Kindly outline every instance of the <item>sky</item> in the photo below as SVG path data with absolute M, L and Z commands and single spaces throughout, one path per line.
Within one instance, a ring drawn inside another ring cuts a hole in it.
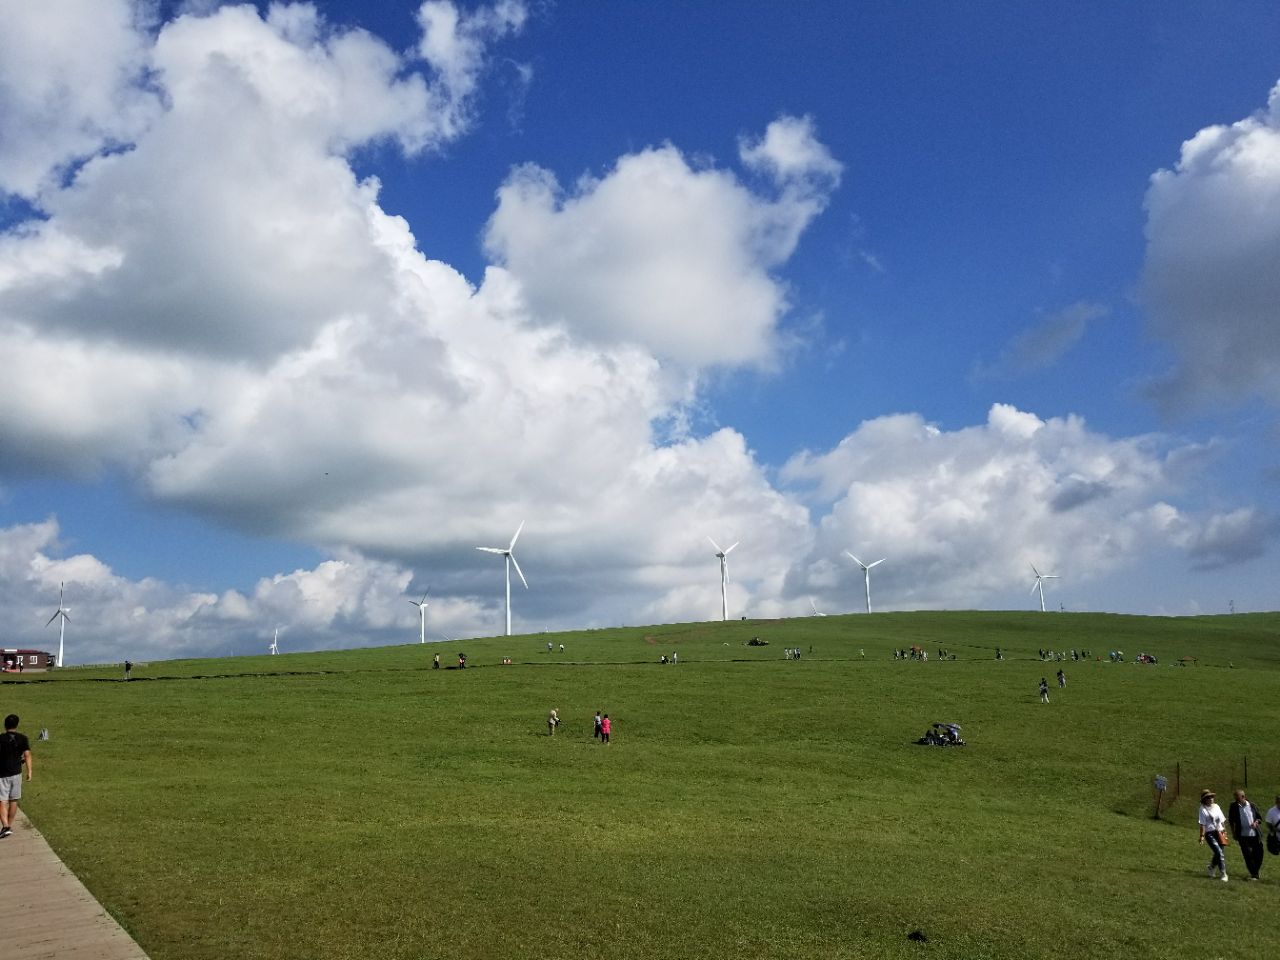
M 870 563 L 873 610 L 1039 609 L 1032 566 L 1044 575 L 1047 609 L 1183 616 L 1280 609 L 1280 9 L 1273 2 L 1077 4 L 548 2 L 537 0 L 250 4 L 0 0 L 0 646 L 56 649 L 59 588 L 65 583 L 67 664 L 265 652 L 277 628 L 283 652 L 416 642 L 424 592 L 430 641 L 503 632 L 503 559 L 475 547 L 506 547 L 519 527 L 512 618 L 516 633 L 720 618 L 719 546 L 729 547 L 729 615 L 767 618 L 864 611 L 864 573 L 846 552 Z

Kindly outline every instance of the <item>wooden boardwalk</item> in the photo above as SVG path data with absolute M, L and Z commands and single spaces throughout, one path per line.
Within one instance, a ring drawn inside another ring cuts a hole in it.
M 11 836 L 0 841 L 0 888 L 3 892 L 4 931 L 0 936 L 0 952 L 6 960 L 147 960 L 146 954 L 102 907 L 54 853 L 42 836 L 20 811 Z

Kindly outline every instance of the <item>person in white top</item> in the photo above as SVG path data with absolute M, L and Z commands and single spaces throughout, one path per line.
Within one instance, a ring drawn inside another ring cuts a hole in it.
M 1275 796 L 1275 804 L 1267 812 L 1264 817 L 1264 823 L 1267 824 L 1269 835 L 1275 835 L 1280 837 L 1280 795 Z M 1269 837 L 1268 844 L 1269 849 L 1274 849 Z
M 1213 792 L 1207 789 L 1202 791 L 1198 818 L 1200 843 L 1208 843 L 1213 853 L 1212 858 L 1207 868 L 1208 875 L 1213 878 L 1220 870 L 1220 877 L 1223 882 L 1228 881 L 1228 875 L 1224 851 L 1221 839 L 1226 820 Z

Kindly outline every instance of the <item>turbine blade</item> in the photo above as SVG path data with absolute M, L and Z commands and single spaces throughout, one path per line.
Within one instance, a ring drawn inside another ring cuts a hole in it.
M 1029 593 L 1035 593 L 1040 584 L 1040 579 L 1042 578 L 1037 577 L 1036 582 L 1032 586 Z
M 851 557 L 859 566 L 866 569 L 866 565 L 858 558 L 849 551 L 845 551 L 847 555 Z
M 476 547 L 476 550 L 498 554 L 506 554 L 508 551 L 502 548 L 480 547 Z
M 1040 576 L 1038 569 L 1036 568 L 1034 564 L 1029 564 L 1038 579 Z
M 508 550 L 512 550 L 513 549 L 525 523 L 523 519 L 511 540 Z
M 709 542 L 711 542 L 713 546 L 716 550 L 718 555 L 723 555 L 725 551 L 722 550 L 719 546 L 714 540 L 714 539 L 709 536 L 707 538 Z
M 60 610 L 54 614 L 46 624 L 46 627 L 52 624 L 58 617 L 62 610 Z
M 1059 575 L 1043 575 L 1045 576 L 1041 579 L 1056 579 L 1060 578 Z
M 724 551 L 726 556 L 738 545 L 740 541 L 736 541 Z
M 421 605 L 417 602 L 407 598 L 407 601 L 412 605 L 419 606 Z
M 868 565 L 868 569 L 877 565 L 884 562 L 888 558 L 883 558 L 880 560 L 878 560 Z
M 528 584 L 513 553 L 509 553 L 508 555 L 526 589 L 528 589 Z

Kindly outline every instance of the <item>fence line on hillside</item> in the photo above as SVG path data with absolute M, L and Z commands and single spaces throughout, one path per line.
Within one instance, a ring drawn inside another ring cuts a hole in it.
M 1205 789 L 1213 790 L 1218 796 L 1220 805 L 1225 807 L 1234 790 L 1255 788 L 1260 793 L 1254 801 L 1267 807 L 1271 797 L 1280 793 L 1280 758 L 1242 755 L 1232 759 L 1177 761 L 1154 776 L 1148 783 L 1151 814 L 1158 819 L 1186 805 L 1177 802 L 1184 797 L 1192 804 L 1198 807 L 1201 791 Z M 1158 781 L 1161 777 L 1165 781 L 1164 790 L 1158 789 Z

